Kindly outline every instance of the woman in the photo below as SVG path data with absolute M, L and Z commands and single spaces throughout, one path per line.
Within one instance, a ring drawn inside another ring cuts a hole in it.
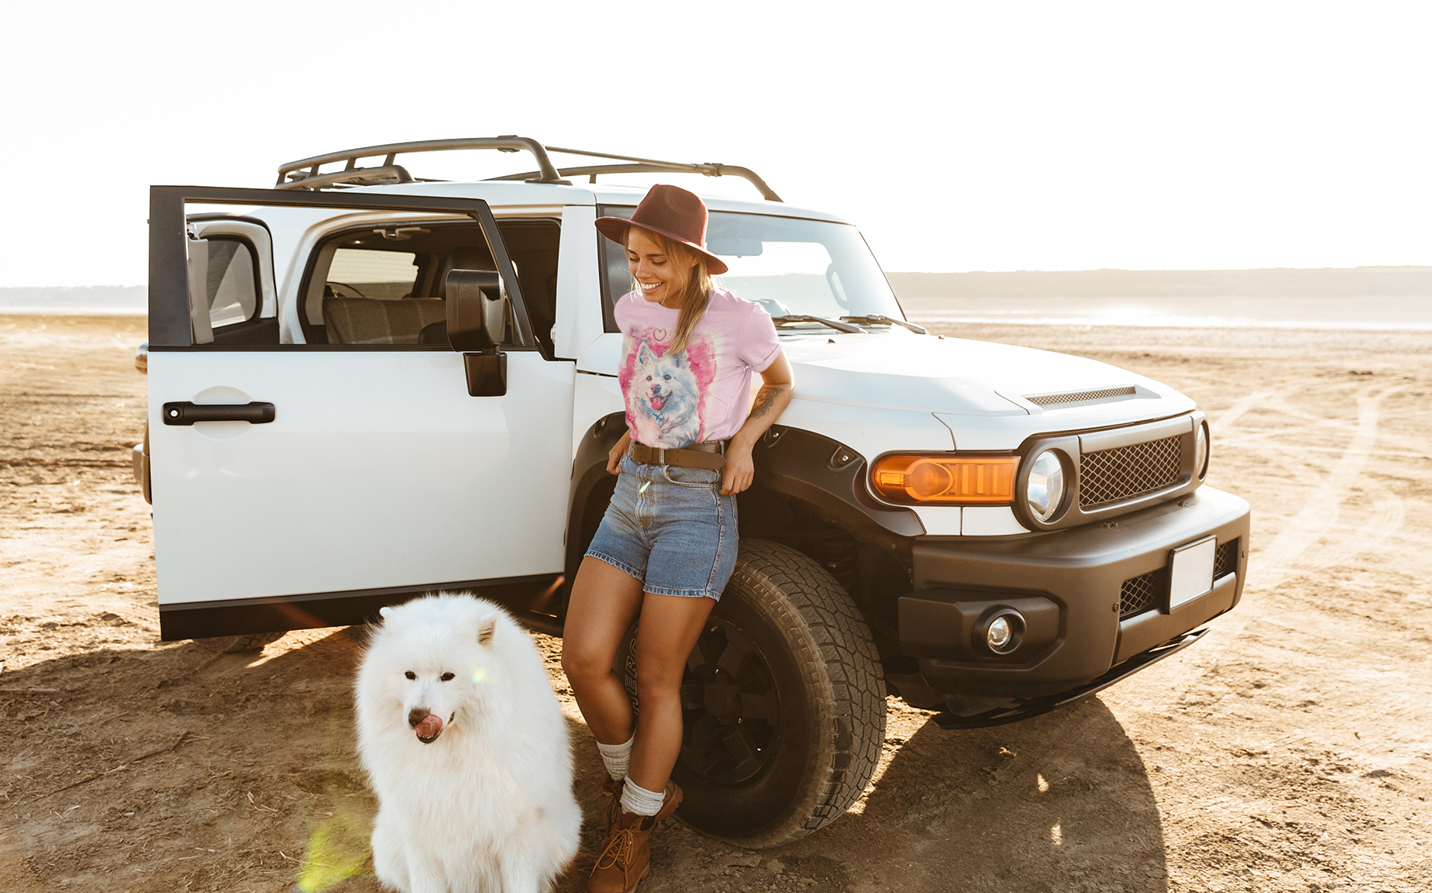
M 620 376 L 628 429 L 610 452 L 607 471 L 620 477 L 610 505 L 576 576 L 565 622 L 563 666 L 611 778 L 605 784 L 607 839 L 588 884 L 591 892 L 630 891 L 648 873 L 649 835 L 656 822 L 670 815 L 680 803 L 682 792 L 669 778 L 681 747 L 683 728 L 679 689 L 686 661 L 734 568 L 737 552 L 736 495 L 750 486 L 754 475 L 752 448 L 792 398 L 792 372 L 766 311 L 716 285 L 711 278 L 728 267 L 704 248 L 708 211 L 696 195 L 673 186 L 656 185 L 628 220 L 604 216 L 595 222 L 602 234 L 624 245 L 635 286 L 613 309 L 625 341 Z M 618 648 L 632 622 L 639 619 L 636 660 L 640 717 L 634 722 L 626 688 L 611 670 Z M 754 401 L 749 400 L 752 372 L 761 374 L 763 384 Z

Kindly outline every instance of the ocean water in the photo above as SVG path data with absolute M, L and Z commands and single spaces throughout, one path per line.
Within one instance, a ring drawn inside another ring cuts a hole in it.
M 901 298 L 901 305 L 915 322 L 982 323 L 1025 325 L 1120 326 L 1168 328 L 1276 328 L 1359 331 L 1432 331 L 1432 296 L 1273 296 L 1259 297 L 1221 296 L 1128 298 L 1079 296 L 1073 297 L 1028 296 L 991 298 Z
M 1277 296 L 1102 297 L 1082 295 L 1070 297 L 1032 296 L 971 298 L 901 297 L 901 303 L 907 315 L 916 322 L 1013 324 L 1018 325 L 1107 326 L 1250 329 L 1272 328 L 1359 331 L 1432 332 L 1432 296 Z M 148 290 L 142 286 L 128 287 L 0 288 L 0 313 L 146 315 Z
M 96 286 L 92 287 L 11 288 L 0 288 L 0 313 L 79 315 L 147 315 L 147 288 L 143 286 Z

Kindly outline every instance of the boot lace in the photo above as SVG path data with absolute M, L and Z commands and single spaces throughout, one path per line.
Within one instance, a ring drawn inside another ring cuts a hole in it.
M 606 846 L 596 863 L 595 869 L 615 868 L 624 872 L 629 867 L 635 842 L 635 836 L 632 829 L 624 828 L 619 828 L 613 830 Z

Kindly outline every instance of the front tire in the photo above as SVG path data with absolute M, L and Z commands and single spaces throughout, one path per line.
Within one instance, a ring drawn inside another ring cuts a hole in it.
M 804 836 L 840 817 L 861 794 L 876 767 L 885 734 L 884 681 L 871 634 L 854 602 L 827 571 L 797 550 L 769 541 L 743 539 L 735 571 L 689 659 L 682 685 L 685 736 L 673 777 L 686 793 L 678 817 L 699 831 L 750 848 L 772 847 Z M 635 629 L 617 658 L 635 709 Z

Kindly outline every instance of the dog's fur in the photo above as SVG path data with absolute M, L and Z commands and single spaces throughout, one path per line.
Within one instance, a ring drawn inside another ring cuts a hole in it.
M 541 659 L 527 633 L 498 606 L 466 595 L 438 594 L 383 610 L 383 623 L 375 628 L 358 670 L 356 688 L 358 751 L 380 803 L 371 841 L 375 868 L 381 882 L 404 893 L 487 891 L 526 893 L 546 890 L 576 853 L 582 816 L 572 791 L 573 767 L 566 724 Z
M 691 369 L 684 352 L 659 356 L 643 341 L 638 349 L 631 384 L 627 391 L 629 417 L 634 421 L 638 440 L 650 446 L 673 448 L 684 447 L 702 440 L 702 420 L 699 412 L 701 396 L 697 378 Z

